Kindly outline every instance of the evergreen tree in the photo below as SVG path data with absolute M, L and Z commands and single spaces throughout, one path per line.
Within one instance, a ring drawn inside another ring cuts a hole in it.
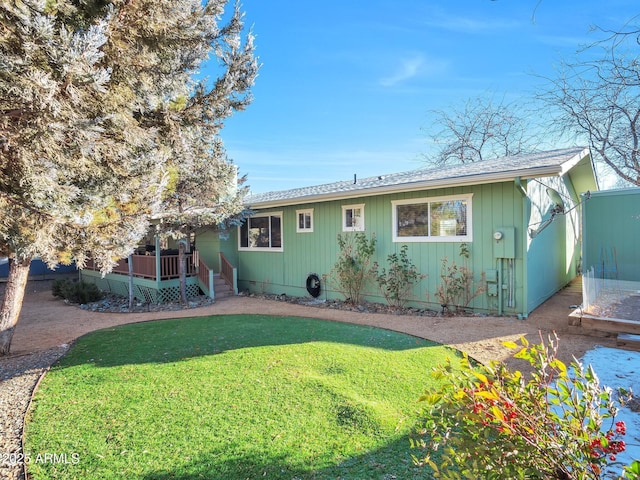
M 146 231 L 151 218 L 172 207 L 178 187 L 186 189 L 182 194 L 192 205 L 198 198 L 197 182 L 184 181 L 197 169 L 215 174 L 200 175 L 214 182 L 207 190 L 226 193 L 205 197 L 202 201 L 218 222 L 241 212 L 240 190 L 228 195 L 236 169 L 229 167 L 219 135 L 224 119 L 250 102 L 249 90 L 258 71 L 251 34 L 245 34 L 239 5 L 225 14 L 226 0 L 87 0 L 24 0 L 0 5 L 0 223 L 0 255 L 10 258 L 10 271 L 0 315 L 0 354 L 8 354 L 14 329 L 19 316 L 31 260 L 37 255 L 51 266 L 73 262 L 82 268 L 89 254 L 106 273 L 117 259 L 128 256 Z M 210 55 L 218 61 L 217 79 L 195 82 L 193 78 Z

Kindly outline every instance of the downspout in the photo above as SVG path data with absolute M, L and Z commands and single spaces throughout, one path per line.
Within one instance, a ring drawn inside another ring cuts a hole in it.
M 504 300 L 503 299 L 503 281 L 502 276 L 503 262 L 503 258 L 498 258 L 498 286 L 498 316 L 502 316 L 504 311 L 503 304 Z
M 528 254 L 527 246 L 528 230 L 528 218 L 530 206 L 530 199 L 528 198 L 526 189 L 520 176 L 514 179 L 515 188 L 523 195 L 522 210 L 522 246 L 523 258 L 522 267 L 523 273 L 522 277 L 523 281 L 523 313 L 517 316 L 521 319 L 526 319 L 528 316 L 527 310 L 528 286 Z
M 516 187 L 526 199 L 527 196 L 527 194 L 526 190 L 523 185 L 521 179 L 521 177 L 516 177 L 514 180 L 515 185 Z

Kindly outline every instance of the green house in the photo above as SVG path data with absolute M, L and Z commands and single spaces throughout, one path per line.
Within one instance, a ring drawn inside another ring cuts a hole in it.
M 254 215 L 218 246 L 237 269 L 237 289 L 261 293 L 309 296 L 310 291 L 321 299 L 341 298 L 334 282 L 327 281 L 339 253 L 337 236 L 359 232 L 376 237 L 375 260 L 384 267 L 389 254 L 400 252 L 405 244 L 410 261 L 427 277 L 413 287 L 410 304 L 417 307 L 440 309 L 435 293 L 441 282 L 443 259 L 449 265 L 466 266 L 473 272 L 476 285 L 482 284 L 483 293 L 475 297 L 468 306 L 476 311 L 525 316 L 579 274 L 581 245 L 581 193 L 598 189 L 590 154 L 587 148 L 572 148 L 433 169 L 424 169 L 251 196 L 246 200 Z M 367 285 L 365 300 L 385 302 L 376 285 Z M 309 279 L 321 279 L 320 292 L 308 290 Z M 462 244 L 469 257 L 460 256 Z

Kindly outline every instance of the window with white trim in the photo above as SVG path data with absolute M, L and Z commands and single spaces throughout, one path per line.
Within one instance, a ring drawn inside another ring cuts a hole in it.
M 309 233 L 313 232 L 313 209 L 305 209 L 303 210 L 296 210 L 296 215 L 297 219 L 296 230 L 297 233 Z
M 358 205 L 350 205 L 342 206 L 342 230 L 346 232 L 351 231 L 365 231 L 364 203 Z
M 392 201 L 393 235 L 393 242 L 439 242 L 472 241 L 471 227 L 472 199 L 472 194 L 465 195 L 412 199 Z
M 258 215 L 248 218 L 245 223 L 239 227 L 239 250 L 272 251 L 282 251 L 282 212 L 265 215 Z

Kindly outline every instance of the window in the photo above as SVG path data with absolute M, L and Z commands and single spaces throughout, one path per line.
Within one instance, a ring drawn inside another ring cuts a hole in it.
M 393 242 L 431 242 L 454 241 L 471 241 L 471 193 L 469 195 L 402 200 L 392 202 L 393 230 Z
M 243 225 L 239 227 L 239 250 L 246 250 L 282 251 L 282 213 L 273 213 L 273 214 L 250 217 Z
M 296 232 L 301 233 L 309 233 L 313 232 L 313 209 L 306 209 L 304 210 L 297 210 L 296 213 L 297 221 Z
M 364 214 L 364 203 L 359 205 L 351 205 L 342 207 L 342 230 L 346 232 L 347 231 L 365 231 Z

